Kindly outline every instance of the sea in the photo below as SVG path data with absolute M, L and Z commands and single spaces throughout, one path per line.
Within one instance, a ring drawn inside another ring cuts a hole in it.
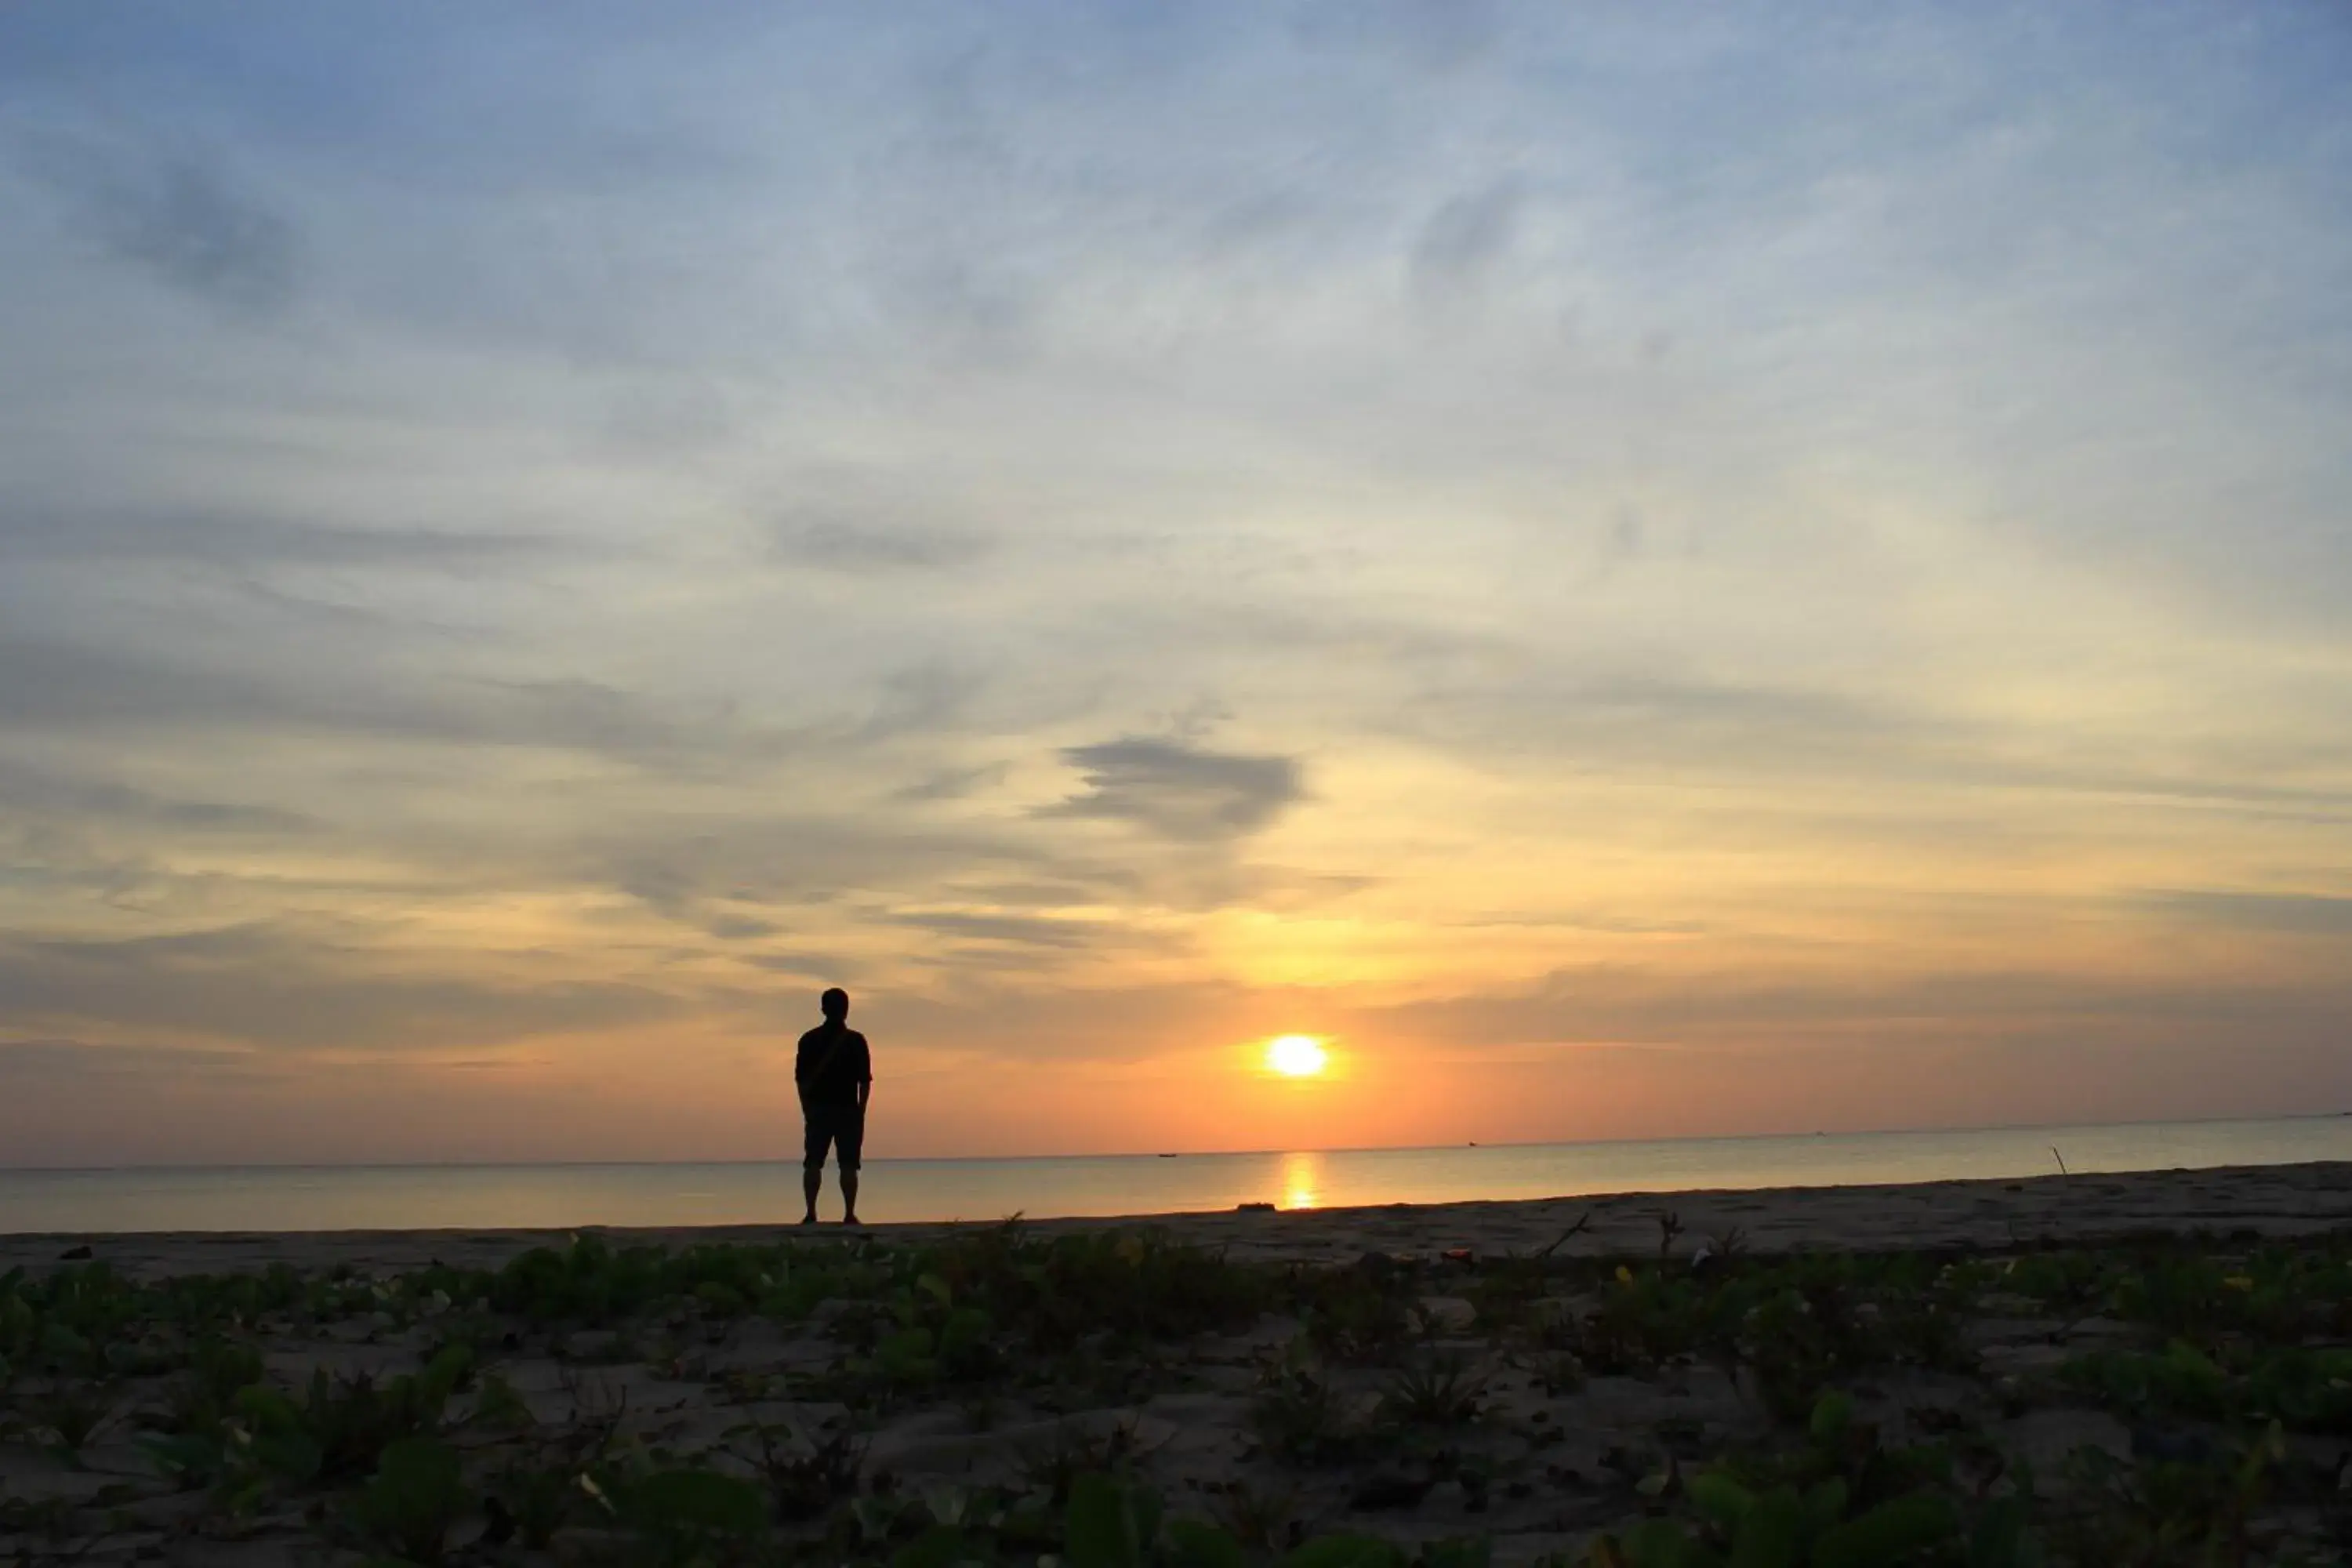
M 1161 1215 L 1268 1203 L 1288 1209 L 1647 1192 L 1839 1185 L 2352 1160 L 2352 1115 L 2287 1119 L 1417 1148 L 1017 1158 L 869 1160 L 862 1175 L 861 1218 L 876 1222 Z M 784 1163 L 398 1165 L 0 1170 L 0 1235 L 753 1225 L 790 1222 L 800 1216 L 799 1167 Z M 838 1192 L 828 1172 L 824 1213 L 837 1216 Z

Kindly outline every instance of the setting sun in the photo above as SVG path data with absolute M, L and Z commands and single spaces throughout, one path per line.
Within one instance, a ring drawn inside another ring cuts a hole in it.
M 1266 1052 L 1266 1063 L 1274 1072 L 1291 1077 L 1307 1077 L 1320 1074 L 1327 1065 L 1328 1054 L 1321 1042 L 1314 1037 L 1303 1035 L 1285 1035 L 1270 1040 Z

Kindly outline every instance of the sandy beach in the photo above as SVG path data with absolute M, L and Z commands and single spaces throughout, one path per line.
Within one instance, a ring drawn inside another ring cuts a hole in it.
M 1437 1253 L 1460 1247 L 1492 1255 L 1543 1247 L 1589 1214 L 1591 1222 L 1568 1250 L 1600 1254 L 1654 1252 L 1661 1213 L 1679 1215 L 1682 1250 L 1737 1228 L 1752 1251 L 1875 1251 L 2095 1242 L 2143 1232 L 2243 1231 L 2285 1237 L 2352 1225 L 2352 1164 L 2308 1164 L 1794 1189 L 1630 1194 L 1529 1201 L 1039 1220 L 1024 1223 L 1039 1235 L 1082 1233 L 1108 1226 L 1156 1226 L 1184 1240 L 1267 1261 L 1349 1262 L 1368 1251 Z M 525 1249 L 562 1240 L 574 1231 L 437 1230 L 285 1234 L 195 1233 L 0 1237 L 0 1269 L 51 1264 L 62 1249 L 82 1245 L 136 1277 L 258 1268 L 279 1263 L 303 1268 L 401 1271 L 434 1262 L 494 1268 Z M 762 1243 L 802 1234 L 792 1226 L 601 1230 L 616 1244 Z M 886 1241 L 930 1240 L 971 1226 L 917 1224 L 866 1226 L 861 1233 Z
M 2281 1419 L 2263 1500 L 2205 1526 L 2309 1545 L 2341 1529 L 2352 1394 L 2291 1405 L 2266 1354 L 2342 1373 L 2352 1166 L 2315 1165 L 1969 1183 L 1036 1223 L 1013 1246 L 992 1226 L 605 1233 L 469 1232 L 7 1237 L 0 1270 L 20 1268 L 0 1307 L 10 1381 L 0 1452 L 0 1553 L 29 1561 L 350 1562 L 1034 1562 L 1059 1550 L 1097 1474 L 1265 1562 L 1336 1531 L 1451 1563 L 1433 1542 L 1482 1540 L 1498 1563 L 1586 1563 L 1598 1537 L 1643 1528 L 1730 1531 L 1694 1510 L 1692 1479 L 1714 1468 L 1849 1465 L 1859 1500 L 1897 1456 L 1931 1443 L 1962 1469 L 1935 1495 L 1963 1521 L 2011 1498 L 2030 1468 L 2053 1562 L 2118 1548 L 2145 1467 L 2184 1458 L 2226 1468 Z M 2137 1361 L 2210 1329 L 2214 1399 L 2170 1403 L 2129 1380 Z M 2200 1304 L 2149 1302 L 2151 1268 Z

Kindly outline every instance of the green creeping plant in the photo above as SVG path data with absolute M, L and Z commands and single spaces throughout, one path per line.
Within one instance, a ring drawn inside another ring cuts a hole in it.
M 2066 1462 L 2067 1505 L 2053 1524 L 2053 1538 L 2072 1562 L 2086 1564 L 2200 1563 L 2232 1564 L 2271 1561 L 2271 1531 L 2256 1518 L 2289 1451 L 2276 1424 L 2251 1442 L 2231 1442 L 2202 1462 L 2123 1461 L 2095 1447 L 2076 1450 Z
M 369 1473 L 394 1442 L 432 1435 L 439 1427 L 447 1402 L 472 1368 L 471 1352 L 463 1346 L 445 1349 L 418 1373 L 396 1377 L 379 1386 L 365 1377 L 337 1381 L 318 1368 L 301 1400 L 258 1383 L 240 1390 L 233 1402 L 254 1458 L 264 1471 L 288 1484 L 333 1483 Z
M 887 1382 L 898 1385 L 924 1385 L 943 1381 L 968 1384 L 998 1372 L 1003 1363 L 993 1348 L 994 1322 L 982 1308 L 956 1303 L 953 1288 L 939 1274 L 926 1272 L 898 1291 L 892 1309 L 898 1328 L 877 1340 L 873 1358 L 874 1370 Z
M 1160 1501 L 1150 1489 L 1090 1474 L 1074 1485 L 1065 1521 L 1065 1543 L 1059 1560 L 1064 1568 L 1248 1568 L 1249 1555 L 1228 1533 L 1216 1526 L 1192 1520 L 1163 1521 Z M 1395 1543 L 1367 1537 L 1342 1534 L 1320 1537 L 1298 1545 L 1279 1560 L 1282 1568 L 1411 1568 L 1412 1560 Z M 1480 1568 L 1485 1549 L 1447 1542 L 1422 1559 L 1431 1568 Z
M 1934 1449 L 1891 1452 L 1880 1448 L 1871 1429 L 1855 1425 L 1852 1399 L 1833 1390 L 1818 1399 L 1807 1422 L 1805 1448 L 1769 1464 L 1721 1465 L 1691 1478 L 1685 1492 L 1696 1520 L 1654 1519 L 1594 1542 L 1584 1559 L 1589 1568 L 2035 1568 L 2042 1557 L 2028 1531 L 2029 1503 L 2021 1495 L 1984 1503 L 1969 1519 L 1947 1489 L 1948 1471 Z
M 2009 1499 L 1988 1509 L 1972 1533 L 1964 1531 L 1958 1508 L 1948 1499 L 1927 1491 L 1909 1494 L 1850 1514 L 1846 1488 L 1833 1478 L 1802 1491 L 1786 1485 L 1758 1493 L 1718 1473 L 1709 1472 L 1691 1483 L 1690 1499 L 1706 1520 L 1700 1531 L 1664 1520 L 1649 1520 L 1621 1536 L 1606 1534 L 1593 1544 L 1586 1557 L 1591 1568 L 1903 1568 L 1906 1565 L 1963 1563 L 1969 1568 L 2027 1568 L 2038 1562 L 2025 1536 L 2023 1503 Z
M 409 1562 L 429 1565 L 440 1563 L 448 1533 L 474 1500 L 464 1480 L 461 1458 L 455 1449 L 436 1438 L 417 1436 L 396 1440 L 384 1447 L 375 1471 L 352 1504 L 351 1520 L 365 1538 L 393 1549 Z
M 751 1481 L 701 1468 L 677 1468 L 656 1472 L 628 1485 L 620 1494 L 617 1506 L 621 1518 L 641 1531 L 678 1542 L 743 1541 L 764 1535 L 770 1529 L 769 1500 L 762 1487 Z
M 2108 1348 L 2072 1358 L 2058 1369 L 2060 1382 L 2104 1404 L 2135 1415 L 2166 1415 L 2221 1422 L 2278 1421 L 2290 1430 L 2324 1433 L 2352 1433 L 2352 1350 L 2341 1347 L 2254 1347 L 2240 1342 L 2225 1346 L 2219 1360 L 2184 1341 L 2175 1341 L 2158 1354 Z

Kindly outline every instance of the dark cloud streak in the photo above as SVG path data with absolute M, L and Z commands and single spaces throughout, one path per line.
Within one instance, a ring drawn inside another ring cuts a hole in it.
M 2209 889 L 2159 889 L 2144 894 L 2140 902 L 2158 912 L 2190 921 L 2242 931 L 2322 936 L 2352 936 L 2352 897 L 2311 894 L 2262 893 Z
M 90 142 L 44 141 L 22 150 L 25 166 L 64 202 L 75 223 L 114 256 L 163 282 L 233 317 L 259 321 L 281 315 L 294 303 L 301 279 L 301 244 L 294 225 L 251 191 L 240 187 L 225 167 L 190 152 L 110 148 Z
M 1172 739 L 1130 737 L 1064 750 L 1063 759 L 1084 774 L 1086 791 L 1043 810 L 1048 816 L 1127 822 L 1173 840 L 1201 843 L 1226 843 L 1267 826 L 1304 795 L 1300 764 L 1292 757 L 1216 752 Z

